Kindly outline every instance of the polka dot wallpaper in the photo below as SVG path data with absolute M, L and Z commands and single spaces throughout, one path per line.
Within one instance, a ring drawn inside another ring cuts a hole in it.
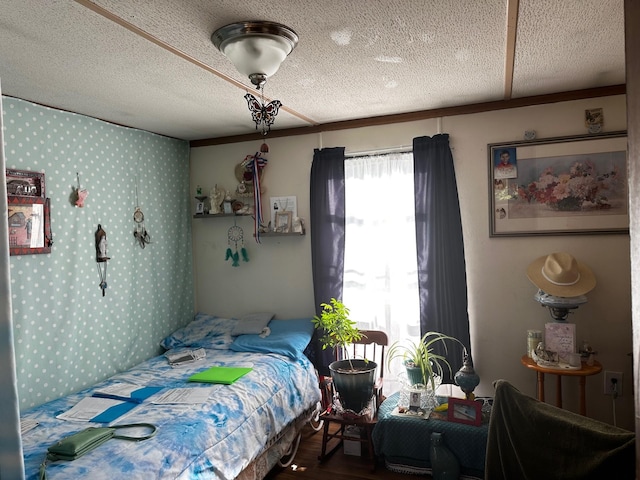
M 45 173 L 46 196 L 51 199 L 51 224 L 54 241 L 51 254 L 15 256 L 10 257 L 12 307 L 18 389 L 21 411 L 83 388 L 128 368 L 160 352 L 159 343 L 164 337 L 193 318 L 193 289 L 189 179 L 189 146 L 187 142 L 110 124 L 93 118 L 44 107 L 10 97 L 2 97 L 6 167 Z M 107 287 L 103 297 L 95 247 L 95 233 L 100 223 L 107 235 Z M 144 249 L 135 240 L 133 215 L 136 205 L 144 212 L 144 225 L 152 240 Z M 89 191 L 83 209 L 74 205 L 72 195 L 78 184 Z

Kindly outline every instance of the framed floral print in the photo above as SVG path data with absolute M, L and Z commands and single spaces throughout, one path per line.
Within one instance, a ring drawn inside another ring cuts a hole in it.
M 509 236 L 599 234 L 629 233 L 627 178 L 627 139 L 625 131 L 597 135 L 564 137 L 488 145 L 490 192 L 490 237 Z

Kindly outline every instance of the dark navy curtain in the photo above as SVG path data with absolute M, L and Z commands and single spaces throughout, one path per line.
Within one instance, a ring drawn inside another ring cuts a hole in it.
M 342 299 L 343 289 L 344 257 L 345 227 L 345 207 L 344 146 L 335 148 L 315 149 L 310 177 L 310 221 L 313 281 L 316 316 L 321 314 L 320 304 L 329 302 L 331 298 Z M 327 367 L 334 359 L 332 350 L 322 350 L 316 332 L 307 353 L 312 360 L 320 375 L 331 375 Z
M 442 134 L 431 137 L 418 137 L 413 140 L 415 205 L 421 333 L 436 331 L 455 337 L 463 343 L 471 355 L 470 344 L 466 275 L 462 228 L 455 172 L 448 134 Z M 437 353 L 444 354 L 451 365 L 454 374 L 462 366 L 463 350 L 457 343 L 447 342 L 447 352 L 438 341 L 434 349 Z M 451 379 L 444 377 L 443 383 L 451 383 Z

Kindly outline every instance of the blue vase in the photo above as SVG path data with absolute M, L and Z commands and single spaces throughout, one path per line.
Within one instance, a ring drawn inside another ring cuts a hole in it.
M 454 381 L 466 395 L 467 399 L 472 399 L 472 392 L 478 385 L 480 381 L 480 376 L 474 371 L 473 364 L 471 357 L 465 353 L 463 359 L 463 365 L 458 372 L 454 375 Z
M 456 457 L 450 449 L 445 445 L 442 433 L 437 432 L 433 432 L 430 437 L 430 460 L 432 468 L 432 476 L 433 480 L 458 480 L 460 473 L 460 466 Z

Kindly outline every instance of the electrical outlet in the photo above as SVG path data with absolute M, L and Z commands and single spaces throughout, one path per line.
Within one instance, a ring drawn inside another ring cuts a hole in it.
M 617 395 L 618 397 L 622 396 L 623 391 L 622 386 L 623 388 L 622 382 L 623 376 L 622 372 L 605 371 L 604 380 L 604 395 L 613 395 L 613 391 L 614 385 L 613 380 L 617 381 L 616 382 Z

